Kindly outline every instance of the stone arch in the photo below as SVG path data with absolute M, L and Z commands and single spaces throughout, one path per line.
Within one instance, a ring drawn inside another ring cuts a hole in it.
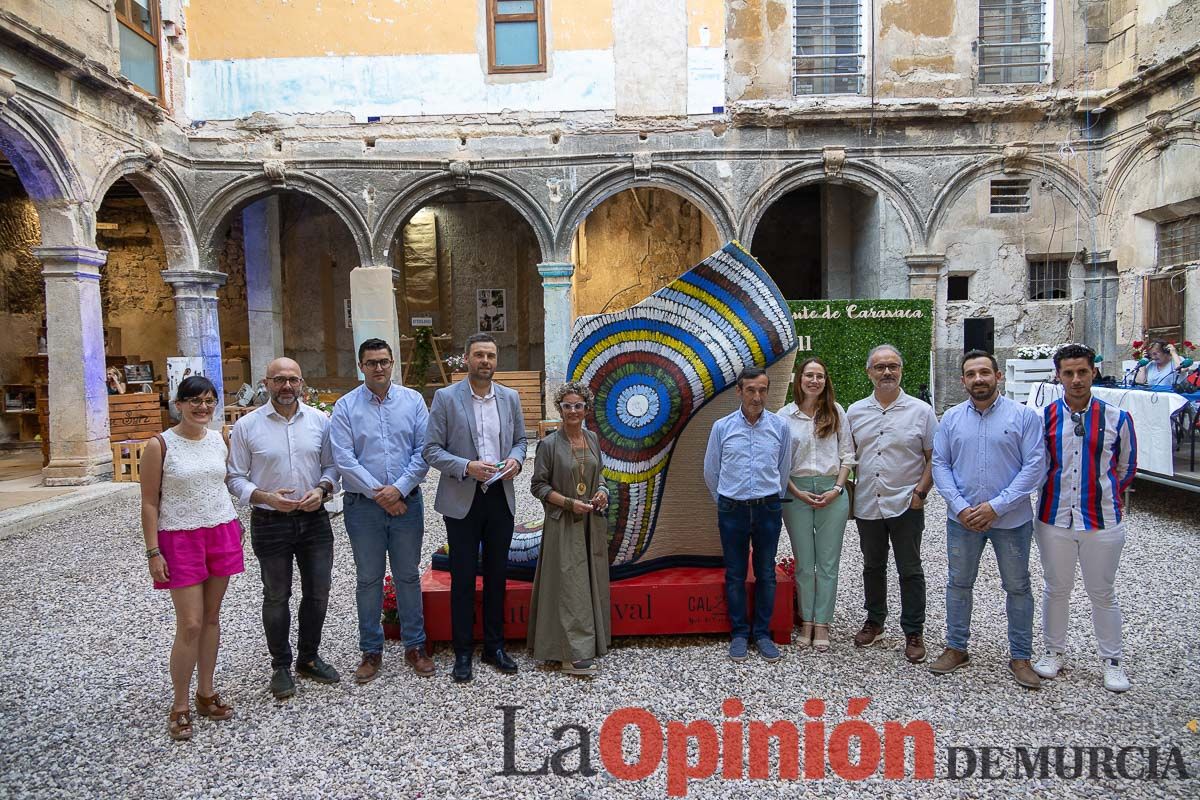
M 36 204 L 57 200 L 80 201 L 86 197 L 77 173 L 53 130 L 24 100 L 18 97 L 12 97 L 0 105 L 0 145 L 16 170 L 29 197 Z
M 1105 184 L 1099 208 L 1099 213 L 1102 220 L 1111 220 L 1118 207 L 1123 187 L 1127 181 L 1156 151 L 1179 145 L 1190 147 L 1200 147 L 1200 135 L 1189 129 L 1172 130 L 1165 137 L 1147 137 L 1129 147 L 1120 155 L 1110 171 L 1110 176 Z M 1103 225 L 1099 228 L 1103 233 L 1099 249 L 1104 250 L 1112 246 L 1113 242 L 1109 241 L 1110 230 L 1108 225 Z
M 897 180 L 885 171 L 872 164 L 849 160 L 834 174 L 827 173 L 823 161 L 815 160 L 794 165 L 779 172 L 760 187 L 748 201 L 739 226 L 740 240 L 749 246 L 764 215 L 773 203 L 798 188 L 820 183 L 838 184 L 868 190 L 887 200 L 901 216 L 912 252 L 924 251 L 925 237 L 915 201 Z
M 529 224 L 535 235 L 543 261 L 549 260 L 553 251 L 553 235 L 549 219 L 544 210 L 526 190 L 514 182 L 497 175 L 486 173 L 471 173 L 466 184 L 450 174 L 437 174 L 416 181 L 393 199 L 384 210 L 373 232 L 375 263 L 388 263 L 387 251 L 403 223 L 438 195 L 462 189 L 483 192 L 507 203 Z
M 700 209 L 713 224 L 722 242 L 735 238 L 734 213 L 723 197 L 717 190 L 691 171 L 668 165 L 652 165 L 647 176 L 638 176 L 627 166 L 615 167 L 595 177 L 575 193 L 560 217 L 555 232 L 555 251 L 557 261 L 570 261 L 570 251 L 572 240 L 579 225 L 598 206 L 611 197 L 625 190 L 644 187 L 666 189 L 684 198 Z
M 924 228 L 926 243 L 933 240 L 950 209 L 967 190 L 978 181 L 994 176 L 1015 174 L 1031 178 L 1044 179 L 1068 199 L 1080 214 L 1094 219 L 1098 211 L 1098 198 L 1078 174 L 1067 167 L 1050 159 L 1033 156 L 1024 159 L 1019 170 L 1015 172 L 1005 172 L 1003 156 L 994 156 L 983 161 L 964 167 L 950 179 L 938 194 Z
M 333 184 L 320 177 L 308 173 L 288 172 L 282 178 L 274 179 L 264 175 L 248 175 L 235 179 L 216 192 L 207 202 L 198 216 L 198 241 L 202 249 L 200 253 L 201 260 L 210 257 L 214 250 L 221 227 L 232 211 L 252 201 L 276 192 L 293 191 L 316 198 L 327 206 L 343 221 L 354 240 L 361 264 L 373 263 L 370 233 L 365 218 L 349 198 Z
M 161 153 L 157 159 L 145 153 L 128 152 L 116 158 L 105 168 L 96 182 L 91 197 L 92 207 L 98 210 L 107 192 L 118 179 L 123 178 L 137 189 L 148 206 L 161 235 L 167 259 L 167 268 L 175 271 L 199 269 L 199 253 L 196 240 L 196 222 L 184 188 L 175 173 L 161 164 Z

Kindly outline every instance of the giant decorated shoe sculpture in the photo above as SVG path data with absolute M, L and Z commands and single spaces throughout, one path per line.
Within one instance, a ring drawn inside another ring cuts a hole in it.
M 762 267 L 734 241 L 643 301 L 621 312 L 578 318 L 574 323 L 567 377 L 587 385 L 595 395 L 595 408 L 587 423 L 598 436 L 603 457 L 603 472 L 611 497 L 608 515 L 610 576 L 615 579 L 673 566 L 719 566 L 722 562 L 714 503 L 702 480 L 702 460 L 713 421 L 737 408 L 736 377 L 745 366 L 767 367 L 772 382 L 768 408 L 779 409 L 787 392 L 796 341 L 795 328 L 784 298 Z M 510 551 L 510 577 L 531 579 L 540 547 L 541 521 L 518 525 Z

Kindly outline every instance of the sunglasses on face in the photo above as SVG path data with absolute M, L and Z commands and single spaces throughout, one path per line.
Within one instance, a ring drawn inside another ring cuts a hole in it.
M 560 404 L 560 408 L 564 411 L 572 412 L 577 411 L 581 411 L 586 409 L 586 403 L 582 402 L 570 403 L 564 402 Z

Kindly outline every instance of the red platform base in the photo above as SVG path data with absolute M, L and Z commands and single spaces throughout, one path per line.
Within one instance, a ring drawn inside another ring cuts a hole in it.
M 720 568 L 670 568 L 615 582 L 611 586 L 612 636 L 625 636 L 728 632 L 730 628 L 724 592 L 724 570 Z M 450 574 L 446 571 L 427 569 L 421 579 L 426 635 L 430 641 L 451 641 Z M 507 639 L 526 638 L 532 582 L 508 580 L 506 591 L 504 634 Z M 777 588 L 770 628 L 773 641 L 789 645 L 792 636 L 794 584 L 792 577 L 777 569 Z M 475 639 L 481 636 L 481 579 L 476 580 Z M 752 600 L 754 583 L 752 579 L 746 584 Z

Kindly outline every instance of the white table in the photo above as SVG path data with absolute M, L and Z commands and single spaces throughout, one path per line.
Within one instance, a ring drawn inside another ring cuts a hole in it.
M 1134 421 L 1138 445 L 1138 469 L 1169 476 L 1174 476 L 1174 445 L 1171 416 L 1188 403 L 1187 398 L 1172 392 L 1159 392 L 1143 390 L 1093 387 L 1092 394 L 1105 402 L 1119 407 L 1129 412 Z M 1063 397 L 1062 385 L 1042 382 L 1031 391 L 1027 405 L 1038 410 Z

